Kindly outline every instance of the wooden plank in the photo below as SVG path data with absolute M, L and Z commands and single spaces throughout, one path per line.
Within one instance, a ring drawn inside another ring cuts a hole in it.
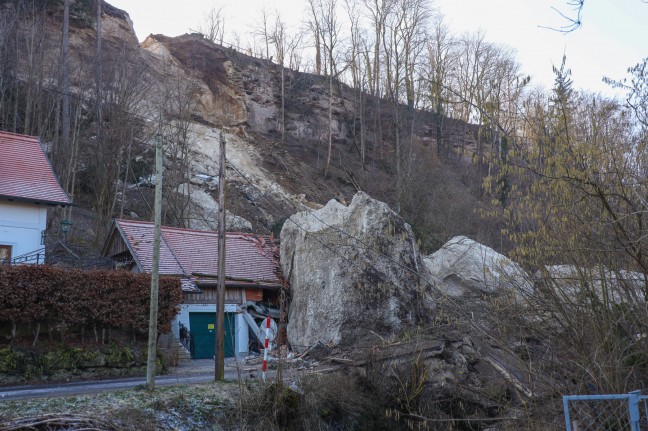
M 217 298 L 216 289 L 212 288 L 201 288 L 202 292 L 198 294 L 188 293 L 184 293 L 184 303 L 193 304 L 216 304 Z M 242 289 L 226 289 L 225 302 L 227 304 L 243 304 L 243 293 Z

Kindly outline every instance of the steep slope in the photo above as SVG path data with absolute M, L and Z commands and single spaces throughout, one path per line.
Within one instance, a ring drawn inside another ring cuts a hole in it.
M 154 34 L 138 45 L 128 14 L 103 2 L 100 62 L 96 57 L 95 25 L 91 2 L 87 0 L 73 1 L 70 37 L 73 105 L 77 150 L 60 146 L 57 127 L 52 118 L 43 118 L 45 126 L 17 131 L 38 134 L 51 146 L 53 163 L 66 187 L 80 206 L 95 211 L 99 216 L 94 232 L 97 243 L 113 215 L 150 218 L 152 205 L 153 146 L 157 135 L 166 142 L 164 224 L 213 229 L 216 218 L 216 181 L 220 134 L 227 142 L 228 211 L 240 218 L 231 229 L 249 228 L 261 232 L 276 231 L 284 219 L 299 210 L 315 208 L 335 197 L 344 203 L 359 189 L 389 204 L 409 221 L 428 252 L 456 234 L 465 234 L 491 245 L 490 228 L 481 223 L 473 210 L 479 203 L 481 175 L 470 162 L 474 127 L 445 118 L 443 139 L 462 149 L 461 155 L 445 161 L 437 159 L 433 114 L 390 101 L 376 99 L 335 81 L 330 95 L 328 77 L 284 69 L 268 60 L 257 58 L 209 42 L 197 33 L 172 38 Z M 55 65 L 60 51 L 61 4 L 43 2 L 45 13 L 43 31 L 49 41 L 46 53 Z M 55 68 L 44 72 L 51 76 L 44 87 L 52 104 L 39 110 L 57 109 L 60 94 L 59 71 Z M 29 76 L 17 75 L 18 94 L 30 86 Z M 31 24 L 27 16 L 18 15 L 26 32 Z M 2 2 L 3 11 L 10 13 L 14 0 Z
M 266 209 L 265 219 L 276 221 L 303 207 L 294 204 L 305 200 L 322 204 L 334 197 L 344 201 L 360 189 L 401 209 L 413 225 L 427 217 L 432 203 L 439 203 L 437 210 L 446 227 L 453 225 L 447 232 L 439 232 L 439 243 L 446 240 L 445 236 L 461 230 L 455 224 L 460 218 L 450 214 L 451 200 L 464 216 L 476 206 L 480 179 L 470 162 L 470 149 L 466 150 L 466 157 L 440 163 L 436 158 L 436 144 L 433 137 L 434 114 L 423 111 L 408 112 L 407 107 L 364 95 L 365 111 L 359 111 L 359 94 L 344 84 L 335 83 L 332 99 L 332 122 L 328 118 L 328 78 L 284 69 L 285 111 L 285 131 L 282 135 L 281 70 L 279 65 L 211 43 L 197 33 L 173 38 L 152 34 L 142 45 L 143 49 L 156 58 L 158 67 L 171 67 L 174 71 L 174 79 L 182 78 L 194 83 L 194 107 L 192 119 L 210 129 L 212 139 L 223 126 L 236 144 L 227 158 L 264 192 L 287 204 L 286 210 L 279 213 L 265 202 L 253 201 Z M 396 114 L 402 118 L 410 116 L 409 132 L 401 128 L 404 180 L 397 189 L 395 154 Z M 472 140 L 473 127 L 445 118 L 445 138 L 460 145 Z M 197 149 L 195 165 L 208 170 L 206 161 L 216 159 L 216 144 L 206 132 Z M 329 127 L 332 135 L 332 160 L 328 175 L 323 174 L 327 151 Z M 360 120 L 365 122 L 366 159 L 363 165 L 360 155 Z M 380 131 L 371 129 L 378 110 L 381 118 Z M 466 224 L 468 231 L 481 238 L 477 224 Z M 245 215 L 247 203 L 238 201 L 238 210 Z M 245 193 L 250 193 L 249 183 Z

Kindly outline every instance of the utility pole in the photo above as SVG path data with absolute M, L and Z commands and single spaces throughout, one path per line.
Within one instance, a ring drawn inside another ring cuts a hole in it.
M 220 133 L 220 157 L 219 180 L 219 200 L 218 263 L 218 284 L 217 288 L 216 321 L 215 354 L 215 381 L 224 381 L 224 343 L 225 335 L 224 318 L 225 286 L 226 254 L 226 246 L 225 206 L 225 165 L 226 161 L 225 152 L 225 142 L 222 131 Z
M 155 371 L 157 347 L 158 294 L 159 286 L 159 270 L 160 254 L 161 232 L 161 211 L 162 199 L 163 139 L 161 135 L 158 135 L 156 145 L 156 179 L 154 209 L 154 235 L 151 280 L 150 305 L 148 345 L 147 368 L 147 390 L 152 391 L 155 386 Z
M 102 60 L 101 55 L 102 51 L 101 34 L 102 1 L 103 0 L 96 0 L 96 45 L 95 62 L 96 60 L 95 69 L 95 87 L 97 126 L 97 138 L 99 142 L 101 140 L 102 122 L 101 92 L 102 80 Z
M 69 94 L 70 88 L 69 65 L 69 18 L 70 0 L 64 0 L 64 7 L 63 33 L 62 50 L 62 57 L 61 61 L 63 86 L 62 91 L 62 134 L 60 143 L 63 147 L 63 151 L 58 154 L 65 154 L 68 158 L 73 156 L 68 152 L 71 146 L 70 141 L 70 99 Z M 65 172 L 66 177 L 70 177 L 71 172 Z

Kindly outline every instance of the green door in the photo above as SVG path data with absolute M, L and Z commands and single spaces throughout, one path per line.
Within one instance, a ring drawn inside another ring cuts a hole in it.
M 205 313 L 193 312 L 189 314 L 190 326 L 189 330 L 192 337 L 192 354 L 194 359 L 198 359 L 213 358 L 215 354 L 215 332 L 216 313 Z M 234 344 L 235 322 L 234 313 L 225 313 L 225 357 L 230 357 L 234 356 Z

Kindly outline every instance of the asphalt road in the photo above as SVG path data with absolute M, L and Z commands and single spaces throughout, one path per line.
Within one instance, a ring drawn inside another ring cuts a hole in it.
M 4 401 L 48 397 L 70 396 L 128 389 L 132 389 L 138 386 L 146 384 L 146 379 L 142 377 L 83 382 L 64 383 L 47 385 L 30 385 L 6 387 L 0 387 L 0 402 Z M 213 369 L 209 371 L 203 370 L 197 370 L 191 373 L 157 376 L 155 382 L 156 386 L 167 386 L 179 384 L 190 384 L 211 382 L 215 381 Z M 257 378 L 259 373 L 255 372 L 239 372 L 235 369 L 225 369 L 225 380 L 235 380 L 241 377 L 246 379 Z

